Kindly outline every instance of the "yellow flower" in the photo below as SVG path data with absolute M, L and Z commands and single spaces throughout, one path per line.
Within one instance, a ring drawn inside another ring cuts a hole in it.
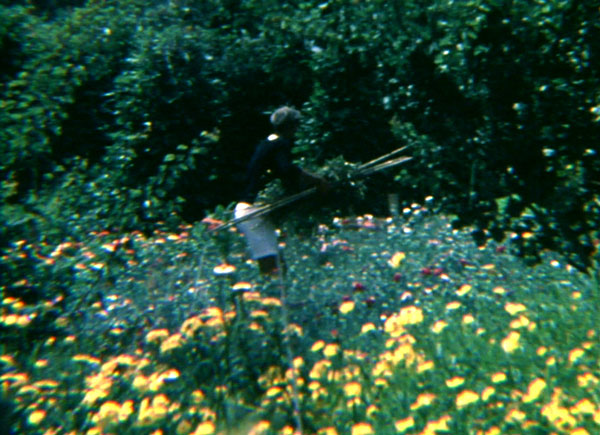
M 216 428 L 215 424 L 211 421 L 206 421 L 199 424 L 191 435 L 210 435 L 214 433 Z
M 266 297 L 261 300 L 261 302 L 262 304 L 268 306 L 282 306 L 281 300 L 277 298 L 273 297 Z
M 236 270 L 235 266 L 225 263 L 224 263 L 217 266 L 213 269 L 213 272 L 217 275 L 224 275 L 229 274 L 235 271 Z
M 179 347 L 184 344 L 185 341 L 181 333 L 177 333 L 172 335 L 163 341 L 160 347 L 160 353 L 165 353 L 169 351 Z
M 277 386 L 272 386 L 274 387 L 270 387 L 265 393 L 265 396 L 269 398 L 271 398 L 280 394 L 283 390 L 282 388 Z
M 447 322 L 443 320 L 439 320 L 431 327 L 432 331 L 437 334 L 441 333 L 448 325 L 448 323 Z
M 410 409 L 414 411 L 424 406 L 428 406 L 432 404 L 436 397 L 435 394 L 429 393 L 422 393 L 417 397 L 416 401 L 412 404 L 411 403 Z
M 401 309 L 399 314 L 402 325 L 409 325 L 421 323 L 423 320 L 423 313 L 421 309 L 415 306 L 410 306 Z
M 397 268 L 406 257 L 405 253 L 401 252 L 396 252 L 388 262 L 389 265 L 393 268 Z
M 133 379 L 132 384 L 132 386 L 136 389 L 142 392 L 148 391 L 150 379 L 143 375 L 138 375 Z
M 426 361 L 424 361 L 418 364 L 417 369 L 417 373 L 422 373 L 429 370 L 433 369 L 435 366 L 434 362 L 430 360 Z
M 423 322 L 423 314 L 421 309 L 415 306 L 411 306 L 400 309 L 400 313 L 394 314 L 387 319 L 384 325 L 384 330 L 393 337 L 399 337 L 406 332 L 403 327 L 407 325 L 417 324 Z
M 589 399 L 585 398 L 576 403 L 570 410 L 573 415 L 586 414 L 593 415 L 596 411 L 596 406 Z
M 466 325 L 471 324 L 475 322 L 475 319 L 473 315 L 469 314 L 465 314 L 463 317 L 463 323 Z
M 454 310 L 460 308 L 460 307 L 462 304 L 461 303 L 457 301 L 452 301 L 454 302 L 451 302 L 446 305 L 446 309 L 449 310 Z
M 195 404 L 200 404 L 205 398 L 205 397 L 204 393 L 200 390 L 196 390 L 191 393 L 192 402 Z
M 361 384 L 357 382 L 350 382 L 346 384 L 345 384 L 343 388 L 345 395 L 349 397 L 353 397 L 358 396 L 361 394 L 362 388 Z
M 362 334 L 368 333 L 369 331 L 376 330 L 376 326 L 372 323 L 367 323 L 362 326 L 361 331 Z
M 482 391 L 481 395 L 481 399 L 485 402 L 487 402 L 489 399 L 495 392 L 496 391 L 494 387 L 488 386 Z
M 15 361 L 13 356 L 11 355 L 5 354 L 0 356 L 0 362 L 4 363 L 8 365 L 15 366 Z
M 584 428 L 577 428 L 569 432 L 569 435 L 589 435 L 589 432 Z
M 340 313 L 345 314 L 346 314 L 354 310 L 355 306 L 355 302 L 353 301 L 346 301 L 342 303 L 339 308 Z
M 491 377 L 492 382 L 496 384 L 506 381 L 507 377 L 505 373 L 502 372 L 498 372 L 494 374 Z
M 103 389 L 95 388 L 94 388 L 87 391 L 82 401 L 82 403 L 86 405 L 90 405 L 94 404 L 97 400 L 105 397 L 108 395 L 108 391 Z
M 133 401 L 131 400 L 127 400 L 121 405 L 118 416 L 118 421 L 122 422 L 128 419 L 130 415 L 134 413 Z
M 570 350 L 569 356 L 568 358 L 571 363 L 574 363 L 580 359 L 585 353 L 584 349 L 576 348 L 571 351 Z
M 388 381 L 384 378 L 376 378 L 374 381 L 374 385 L 378 387 L 387 388 L 389 385 Z
M 53 389 L 57 388 L 60 384 L 55 380 L 49 379 L 42 379 L 44 380 L 36 381 L 33 385 L 36 387 L 42 389 Z
M 469 405 L 476 402 L 480 399 L 479 395 L 475 392 L 470 390 L 465 390 L 456 396 L 456 405 L 459 409 Z
M 298 336 L 298 337 L 302 337 L 303 335 L 303 330 L 301 326 L 297 324 L 293 323 L 291 323 L 282 331 L 286 334 L 294 334 Z
M 493 289 L 493 292 L 494 294 L 503 295 L 507 293 L 506 289 L 505 289 L 502 287 L 498 286 Z
M 309 374 L 310 379 L 318 379 L 322 377 L 326 374 L 328 369 L 331 365 L 332 363 L 328 360 L 321 360 L 317 362 L 316 362 L 313 367 Z
M 600 380 L 591 373 L 590 372 L 586 372 L 586 373 L 577 376 L 578 384 L 579 386 L 584 388 L 590 386 L 598 385 L 600 382 Z
M 503 339 L 501 344 L 504 351 L 508 353 L 512 353 L 513 352 L 519 347 L 520 333 L 516 331 L 511 331 L 508 336 L 504 339 Z
M 385 332 L 389 334 L 392 337 L 399 337 L 405 333 L 406 331 L 404 328 L 398 315 L 394 314 L 385 320 L 384 328 Z
M 168 411 L 168 404 L 169 406 L 168 398 L 162 394 L 154 397 L 151 404 L 149 398 L 144 398 L 141 403 L 138 415 L 138 424 L 145 426 L 165 417 Z
M 180 332 L 186 337 L 189 338 L 193 337 L 198 329 L 202 327 L 203 323 L 202 319 L 198 316 L 193 316 L 184 321 L 184 322 L 180 328 Z
M 31 425 L 37 426 L 46 416 L 46 411 L 42 410 L 34 410 L 29 416 L 27 422 Z
M 71 359 L 76 362 L 83 362 L 88 363 L 92 365 L 100 365 L 101 361 L 101 360 L 95 357 L 89 355 L 83 354 L 76 354 L 78 355 L 74 355 Z
M 376 405 L 372 404 L 367 407 L 366 412 L 367 417 L 368 417 L 372 418 L 375 414 L 379 412 L 379 408 Z
M 248 435 L 259 435 L 267 432 L 271 425 L 269 421 L 263 420 L 254 425 L 249 432 Z
M 515 315 L 521 312 L 526 311 L 526 306 L 520 303 L 510 303 L 510 302 L 505 304 L 505 310 L 511 315 Z
M 181 420 L 177 426 L 176 429 L 176 435 L 189 435 L 192 431 L 192 426 L 190 422 L 186 420 Z
M 529 384 L 527 393 L 523 396 L 521 400 L 525 403 L 529 403 L 535 401 L 539 396 L 546 386 L 546 381 L 538 377 Z
M 360 398 L 361 397 L 352 397 L 346 402 L 346 406 L 349 408 L 351 408 L 360 405 L 362 402 Z
M 235 291 L 247 291 L 251 290 L 253 286 L 252 285 L 251 283 L 242 281 L 243 282 L 238 282 L 233 285 L 232 288 Z
M 103 428 L 110 424 L 113 424 L 118 422 L 121 409 L 120 403 L 112 401 L 107 402 L 103 403 L 98 412 L 94 417 L 92 421 L 97 424 Z
M 446 415 L 435 421 L 428 422 L 422 433 L 429 435 L 433 435 L 440 431 L 448 432 L 449 428 L 447 422 L 451 419 L 450 416 Z
M 369 435 L 374 434 L 373 428 L 370 424 L 365 422 L 361 422 L 356 424 L 352 426 L 351 433 L 353 435 Z
M 328 344 L 324 347 L 323 352 L 324 356 L 330 358 L 336 355 L 339 351 L 339 345 L 330 343 L 331 344 Z
M 460 386 L 464 383 L 464 378 L 460 377 L 454 377 L 447 380 L 446 381 L 446 385 L 450 388 L 456 388 Z
M 520 315 L 517 319 L 513 320 L 510 324 L 510 329 L 515 329 L 524 328 L 531 324 L 530 323 L 529 319 L 525 316 L 524 315 Z
M 395 422 L 395 427 L 398 432 L 404 432 L 409 429 L 413 427 L 414 427 L 415 423 L 414 418 L 410 416 L 406 418 Z
M 518 409 L 514 408 L 516 409 L 513 409 L 506 415 L 505 420 L 508 422 L 521 422 L 525 420 L 526 416 L 526 414 Z
M 324 348 L 325 344 L 326 343 L 322 340 L 319 340 L 313 344 L 310 351 L 317 352 Z
M 338 434 L 337 430 L 333 427 L 327 427 L 318 430 L 317 435 L 338 435 Z
M 468 284 L 464 284 L 457 290 L 456 294 L 459 296 L 463 296 L 471 291 L 472 287 L 472 286 Z

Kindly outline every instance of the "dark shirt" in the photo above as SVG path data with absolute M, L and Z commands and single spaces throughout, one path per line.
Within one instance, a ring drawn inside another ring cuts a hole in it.
M 246 176 L 246 183 L 241 200 L 250 203 L 254 202 L 258 193 L 267 183 L 273 179 L 280 179 L 283 185 L 286 190 L 299 186 L 301 178 L 301 169 L 292 162 L 291 150 L 293 145 L 290 140 L 282 137 L 271 138 L 259 143 L 249 163 Z

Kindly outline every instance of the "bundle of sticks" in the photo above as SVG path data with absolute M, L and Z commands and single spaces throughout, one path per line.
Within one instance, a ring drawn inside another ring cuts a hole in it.
M 357 167 L 356 171 L 352 174 L 351 179 L 355 180 L 398 165 L 409 161 L 413 158 L 409 156 L 397 156 L 408 148 L 408 146 L 404 146 L 361 165 Z M 227 229 L 247 220 L 267 214 L 282 207 L 313 194 L 317 191 L 317 187 L 312 187 L 298 193 L 285 197 L 280 200 L 256 208 L 250 213 L 242 217 L 234 219 L 212 228 L 211 232 Z

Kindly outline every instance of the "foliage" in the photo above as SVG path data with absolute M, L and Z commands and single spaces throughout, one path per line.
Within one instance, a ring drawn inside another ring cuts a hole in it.
M 352 162 L 366 161 L 406 144 L 415 158 L 409 165 L 369 180 L 367 185 L 372 192 L 363 203 L 349 202 L 358 209 L 382 215 L 387 193 L 399 193 L 408 201 L 432 194 L 441 199 L 439 207 L 456 216 L 455 226 L 475 225 L 477 241 L 513 235 L 522 255 L 535 263 L 544 247 L 561 251 L 580 269 L 590 268 L 598 234 L 599 153 L 591 139 L 600 136 L 599 11 L 592 3 L 559 1 L 526 3 L 506 0 L 372 1 L 283 2 L 246 0 L 146 2 L 131 1 L 2 2 L 0 31 L 1 83 L 0 141 L 4 158 L 0 164 L 2 213 L 11 224 L 2 230 L 3 244 L 52 232 L 60 241 L 71 226 L 70 216 L 84 216 L 104 227 L 151 230 L 157 222 L 193 222 L 217 205 L 235 202 L 253 146 L 270 132 L 267 114 L 282 103 L 300 107 L 305 116 L 295 151 L 302 164 L 313 168 L 339 157 Z M 51 205 L 64 202 L 74 209 L 65 210 Z
M 597 319 L 600 296 L 597 283 L 547 252 L 539 266 L 530 269 L 510 253 L 514 246 L 490 243 L 482 248 L 473 243 L 468 231 L 453 230 L 449 219 L 415 203 L 396 219 L 379 220 L 367 215 L 354 219 L 336 219 L 308 238 L 288 232 L 285 242 L 289 273 L 283 281 L 260 277 L 256 265 L 243 256 L 244 240 L 236 231 L 227 231 L 227 252 L 202 224 L 180 227 L 175 232 L 158 229 L 149 237 L 141 233 L 89 232 L 77 240 L 52 246 L 24 241 L 11 247 L 1 259 L 29 277 L 19 291 L 3 295 L 0 333 L 4 346 L 0 361 L 2 387 L 16 433 L 83 432 L 210 434 L 228 430 L 244 433 L 285 434 L 299 430 L 298 416 L 304 433 L 350 434 L 363 433 L 493 433 L 518 432 L 595 433 L 600 425 Z M 44 288 L 42 297 L 29 299 L 23 288 Z M 47 335 L 34 335 L 43 325 Z

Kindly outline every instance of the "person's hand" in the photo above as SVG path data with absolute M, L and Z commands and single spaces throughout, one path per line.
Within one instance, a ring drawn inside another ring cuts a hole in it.
M 323 195 L 327 195 L 332 191 L 332 187 L 331 183 L 324 178 L 320 177 L 318 177 L 316 183 L 316 187 L 318 192 Z

